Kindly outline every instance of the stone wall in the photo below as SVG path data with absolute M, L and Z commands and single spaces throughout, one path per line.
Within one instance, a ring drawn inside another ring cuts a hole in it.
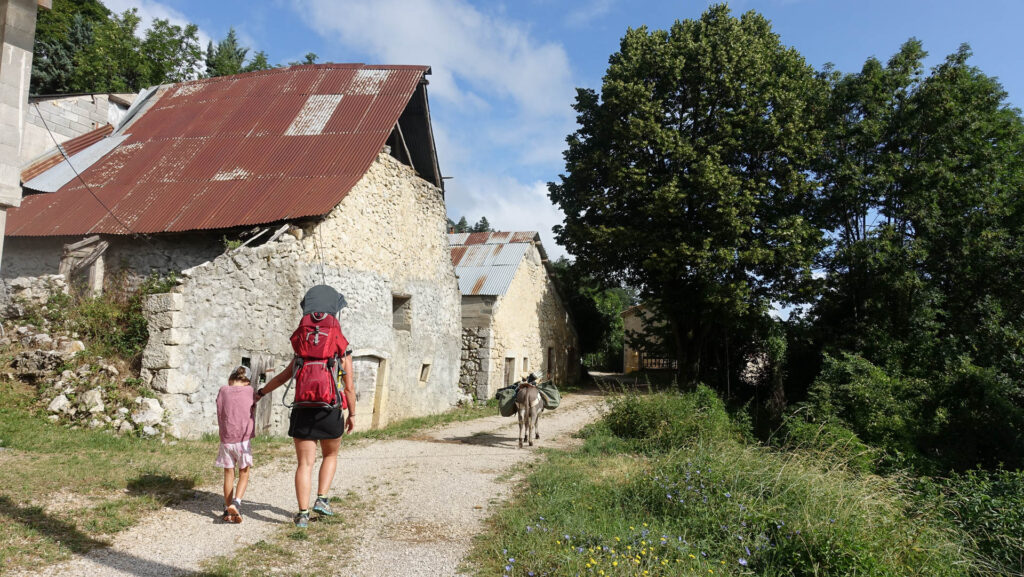
M 306 229 L 300 238 L 285 234 L 279 241 L 254 248 L 244 247 L 183 272 L 184 278 L 173 294 L 152 296 L 146 307 L 152 335 L 143 357 L 143 376 L 157 392 L 170 417 L 172 435 L 189 436 L 216 431 L 215 396 L 231 369 L 246 358 L 265 357 L 281 370 L 292 356 L 288 338 L 300 319 L 300 298 L 310 286 L 324 282 L 339 289 L 349 302 L 338 319 L 354 351 L 358 428 L 365 429 L 399 418 L 440 412 L 467 398 L 458 388 L 460 343 L 459 295 L 445 235 L 446 214 L 441 193 L 388 155 L 382 154 L 348 195 L 322 222 Z M 282 405 L 283 387 L 262 403 L 257 415 L 263 431 L 283 435 L 287 428 L 287 411 Z M 409 322 L 396 328 L 396 305 L 405 302 L 401 317 Z
M 141 278 L 156 273 L 163 275 L 193 267 L 213 259 L 225 251 L 223 234 L 209 233 L 181 234 L 150 236 L 144 240 L 125 236 L 102 235 L 110 245 L 104 256 L 105 265 L 108 275 L 123 270 Z M 77 242 L 86 237 L 8 237 L 6 241 L 6 248 L 0 267 L 0 279 L 58 274 L 64 245 Z
M 543 373 L 557 384 L 576 383 L 579 377 L 578 339 L 566 310 L 549 276 L 536 246 L 532 246 L 527 252 L 508 290 L 497 301 L 493 318 L 489 369 L 485 395 L 477 395 L 489 399 L 506 381 L 506 375 L 511 374 L 516 381 L 523 372 Z
M 23 133 L 23 143 L 20 157 L 23 164 L 54 148 L 54 139 L 61 143 L 105 125 L 110 124 L 116 127 L 128 110 L 128 106 L 123 102 L 134 99 L 134 95 L 117 96 L 113 102 L 108 94 L 89 94 L 54 98 L 38 98 L 33 100 L 26 111 Z

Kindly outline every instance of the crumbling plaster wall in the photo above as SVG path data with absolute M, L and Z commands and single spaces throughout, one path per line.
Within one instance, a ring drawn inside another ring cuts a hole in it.
M 441 192 L 385 153 L 381 154 L 357 185 L 323 221 L 306 229 L 300 240 L 285 234 L 282 240 L 254 248 L 243 247 L 184 272 L 184 279 L 172 294 L 153 296 L 146 305 L 152 335 L 143 356 L 144 377 L 150 381 L 170 417 L 172 435 L 189 436 L 216 431 L 215 396 L 231 369 L 244 357 L 265 356 L 274 359 L 276 370 L 284 367 L 292 356 L 288 338 L 302 315 L 298 304 L 308 287 L 325 282 L 343 292 L 349 305 L 339 315 L 342 328 L 355 351 L 357 389 L 369 374 L 383 373 L 384 390 L 359 392 L 357 428 L 364 429 L 398 418 L 440 412 L 467 398 L 458 389 L 460 344 L 459 295 L 445 234 L 446 213 Z M 268 433 L 283 434 L 287 431 L 287 411 L 282 405 L 283 387 L 262 403 L 258 414 Z M 411 297 L 411 321 L 406 330 L 393 327 L 393 298 L 395 294 Z M 380 414 L 373 416 L 372 396 L 385 398 Z M 428 379 L 420 381 L 424 363 L 430 365 Z
M 497 301 L 491 328 L 490 367 L 486 397 L 491 397 L 504 383 L 507 358 L 515 358 L 514 373 L 516 380 L 524 370 L 523 359 L 528 359 L 527 371 L 542 372 L 557 384 L 575 383 L 579 377 L 578 362 L 569 367 L 569 350 L 578 350 L 578 340 L 573 326 L 542 261 L 539 251 L 534 244 L 527 252 L 508 290 Z M 548 367 L 547 352 L 549 347 L 553 349 L 553 366 Z

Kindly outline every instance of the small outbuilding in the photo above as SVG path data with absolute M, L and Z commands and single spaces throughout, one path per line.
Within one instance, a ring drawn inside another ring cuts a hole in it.
M 449 233 L 452 262 L 455 266 L 462 302 L 462 345 L 460 383 L 464 390 L 472 391 L 480 399 L 491 398 L 501 386 L 513 384 L 523 372 L 534 372 L 552 380 L 557 384 L 575 384 L 580 376 L 577 333 L 551 276 L 548 258 L 537 232 Z

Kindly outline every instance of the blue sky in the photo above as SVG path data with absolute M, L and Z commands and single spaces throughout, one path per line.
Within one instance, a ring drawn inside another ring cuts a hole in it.
M 430 103 L 442 172 L 448 177 L 446 197 L 450 217 L 466 216 L 471 223 L 485 215 L 498 230 L 539 230 L 549 253 L 556 257 L 566 253 L 554 243 L 551 227 L 561 221 L 561 214 L 546 198 L 546 182 L 556 179 L 565 166 L 561 157 L 565 136 L 575 128 L 572 104 L 576 87 L 599 88 L 607 63 L 627 27 L 668 28 L 676 19 L 697 18 L 709 3 L 702 1 L 665 2 L 628 0 L 478 2 L 458 0 L 102 0 L 113 11 L 136 6 L 144 19 L 160 17 L 197 23 L 203 40 L 222 38 L 233 25 L 245 45 L 268 53 L 272 64 L 300 60 L 306 52 L 316 52 L 320 61 L 432 65 Z M 973 47 L 973 65 L 1001 80 L 1013 106 L 1024 107 L 1024 36 L 1019 32 L 1024 18 L 1024 0 L 742 0 L 729 3 L 735 13 L 756 9 L 767 16 L 785 44 L 795 47 L 816 68 L 830 61 L 842 72 L 856 71 L 870 55 L 886 61 L 910 36 L 922 40 L 931 67 L 966 41 Z

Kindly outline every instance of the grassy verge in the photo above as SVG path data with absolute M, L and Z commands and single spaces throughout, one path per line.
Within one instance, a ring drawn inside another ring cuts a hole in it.
M 899 480 L 852 472 L 844 465 L 797 451 L 782 453 L 748 442 L 743 430 L 732 423 L 714 393 L 703 388 L 692 394 L 627 395 L 615 401 L 607 418 L 585 430 L 585 446 L 570 453 L 555 452 L 529 475 L 520 494 L 491 519 L 489 530 L 478 539 L 470 559 L 480 575 L 639 575 L 880 576 L 969 575 L 977 568 L 964 535 L 905 493 Z
M 0 383 L 0 572 L 53 562 L 106 545 L 108 537 L 133 525 L 148 512 L 193 496 L 195 486 L 217 482 L 220 473 L 212 464 L 218 446 L 215 438 L 167 443 L 128 436 L 118 437 L 107 432 L 68 428 L 51 423 L 33 411 L 34 389 L 19 383 Z M 255 449 L 265 458 L 276 444 L 260 443 Z

